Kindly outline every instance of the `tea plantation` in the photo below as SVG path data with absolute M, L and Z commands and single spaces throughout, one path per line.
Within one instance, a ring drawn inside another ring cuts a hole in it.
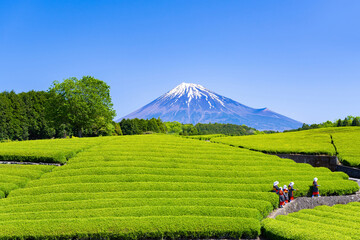
M 344 205 L 339 204 L 332 207 L 326 206 L 319 206 L 313 209 L 306 209 L 284 216 L 279 216 L 274 219 L 266 219 L 263 221 L 263 225 L 266 237 L 270 239 L 302 239 L 306 240 L 327 239 L 360 239 L 360 202 L 354 202 Z
M 356 167 L 360 168 L 360 127 L 337 127 L 335 128 L 324 128 L 302 131 L 271 134 L 233 137 L 226 137 L 212 138 L 211 141 L 251 149 L 268 153 L 287 153 L 310 154 L 314 154 L 318 155 L 323 154 L 330 155 L 334 155 L 338 154 L 339 160 L 345 165 Z
M 29 180 L 36 179 L 40 178 L 44 173 L 52 170 L 54 166 L 38 165 L 18 165 L 0 164 L 0 198 L 7 196 L 10 192 L 12 190 L 23 187 L 27 184 Z
M 262 220 L 278 205 L 278 196 L 270 191 L 275 180 L 280 181 L 280 186 L 293 181 L 297 189 L 297 196 L 310 194 L 312 179 L 318 176 L 321 187 L 319 192 L 323 195 L 352 194 L 360 188 L 355 182 L 347 180 L 348 176 L 342 173 L 333 173 L 325 168 L 314 168 L 307 164 L 298 164 L 290 160 L 220 144 L 165 135 L 145 135 L 81 139 L 47 140 L 10 143 L 0 143 L 0 154 L 11 156 L 13 160 L 20 159 L 50 159 L 56 161 L 56 155 L 72 156 L 65 165 L 57 167 L 24 166 L 24 171 L 32 167 L 42 169 L 38 174 L 20 175 L 6 181 L 10 184 L 19 184 L 19 188 L 9 188 L 7 197 L 0 199 L 0 239 L 16 239 L 121 238 L 125 239 L 178 238 L 256 238 L 260 233 Z M 31 179 L 20 183 L 21 177 Z

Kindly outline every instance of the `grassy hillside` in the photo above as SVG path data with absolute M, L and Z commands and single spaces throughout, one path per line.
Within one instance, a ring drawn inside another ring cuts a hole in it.
M 109 137 L 102 137 L 98 138 L 84 138 L 60 139 L 40 140 L 24 141 L 16 142 L 18 141 L 0 143 L 0 161 L 9 161 L 32 162 L 59 163 L 64 163 L 70 158 L 74 156 L 81 151 L 97 144 L 100 144 L 109 140 Z
M 279 216 L 274 219 L 266 219 L 262 222 L 266 237 L 270 239 L 299 239 L 308 240 L 337 239 L 341 240 L 346 239 L 360 239 L 360 214 L 359 216 L 360 208 L 360 202 L 355 202 L 344 205 L 336 205 L 332 207 L 326 206 L 319 206 L 313 209 L 306 209 L 284 216 Z
M 288 153 L 311 154 L 321 154 L 334 155 L 338 154 L 339 159 L 346 165 L 357 167 L 360 167 L 360 127 L 339 127 L 335 128 L 325 128 L 294 132 L 278 133 L 274 134 L 258 135 L 232 137 L 216 138 L 212 138 L 210 141 L 224 143 L 230 145 L 256 150 L 269 153 Z M 334 146 L 332 143 L 333 140 Z
M 23 187 L 27 184 L 29 180 L 36 179 L 40 178 L 44 173 L 52 170 L 55 166 L 33 165 L 16 165 L 0 164 L 0 198 L 7 196 L 12 190 Z
M 66 165 L 58 167 L 36 179 L 29 181 L 25 187 L 11 191 L 8 197 L 0 200 L 0 239 L 21 238 L 122 238 L 130 239 L 143 238 L 236 238 L 255 237 L 260 234 L 260 222 L 278 203 L 278 196 L 270 191 L 275 180 L 280 181 L 281 186 L 294 180 L 298 195 L 305 195 L 309 193 L 313 177 L 319 177 L 321 194 L 344 194 L 356 192 L 359 187 L 355 182 L 347 180 L 347 175 L 342 173 L 333 173 L 325 168 L 314 168 L 307 164 L 297 164 L 292 161 L 251 151 L 213 143 L 165 135 L 146 135 L 144 136 L 131 136 L 100 138 L 95 138 L 91 146 L 85 149 L 69 160 Z M 81 145 L 81 139 L 73 142 Z
M 331 134 L 333 138 L 334 144 L 336 147 L 338 152 L 338 156 L 341 161 L 346 165 L 355 167 L 360 168 L 360 128 L 358 127 L 353 127 L 349 128 L 345 128 L 341 131 L 335 131 Z

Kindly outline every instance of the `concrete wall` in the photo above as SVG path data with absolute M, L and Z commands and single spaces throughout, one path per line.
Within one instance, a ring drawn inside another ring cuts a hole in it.
M 338 164 L 340 164 L 338 159 L 336 156 L 318 155 L 313 155 L 293 154 L 275 154 L 281 158 L 286 158 L 291 159 L 298 163 L 307 163 L 315 167 L 324 167 L 328 168 L 332 171 L 335 171 Z
M 348 177 L 356 178 L 360 178 L 360 169 L 345 166 L 341 165 L 341 164 L 336 156 L 318 155 L 314 155 L 292 154 L 274 154 L 282 158 L 286 158 L 291 159 L 298 163 L 307 163 L 315 167 L 324 167 L 328 168 L 332 171 L 340 171 L 344 172 L 350 176 Z
M 341 165 L 337 165 L 335 171 L 340 171 L 345 172 L 348 176 L 349 174 L 349 177 L 360 179 L 360 169 L 350 167 Z

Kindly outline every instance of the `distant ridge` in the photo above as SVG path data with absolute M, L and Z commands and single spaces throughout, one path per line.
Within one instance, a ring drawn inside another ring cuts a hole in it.
M 177 121 L 183 123 L 189 123 L 193 124 L 202 123 L 227 123 L 245 125 L 261 130 L 271 130 L 280 131 L 298 128 L 302 126 L 302 123 L 272 111 L 266 108 L 256 109 L 246 106 L 226 97 L 222 96 L 211 91 L 200 85 L 191 83 L 181 83 L 181 84 L 143 107 L 118 120 L 119 122 L 122 118 L 129 119 L 137 118 L 141 119 L 160 118 L 164 121 Z

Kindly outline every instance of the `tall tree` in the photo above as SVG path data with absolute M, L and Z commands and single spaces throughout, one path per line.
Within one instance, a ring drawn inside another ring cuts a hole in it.
M 70 125 L 77 134 L 81 137 L 84 131 L 91 132 L 96 132 L 103 131 L 104 127 L 112 125 L 112 120 L 115 116 L 115 112 L 112 107 L 113 107 L 110 95 L 110 88 L 106 83 L 91 76 L 84 76 L 79 80 L 75 77 L 67 79 L 62 82 L 54 81 L 49 90 L 50 96 L 49 102 L 50 116 L 56 125 Z
M 338 127 L 341 127 L 342 125 L 342 120 L 340 119 L 338 119 L 336 123 L 337 128 Z
M 360 122 L 358 117 L 357 117 L 355 118 L 354 118 L 352 122 L 352 126 L 360 126 Z

